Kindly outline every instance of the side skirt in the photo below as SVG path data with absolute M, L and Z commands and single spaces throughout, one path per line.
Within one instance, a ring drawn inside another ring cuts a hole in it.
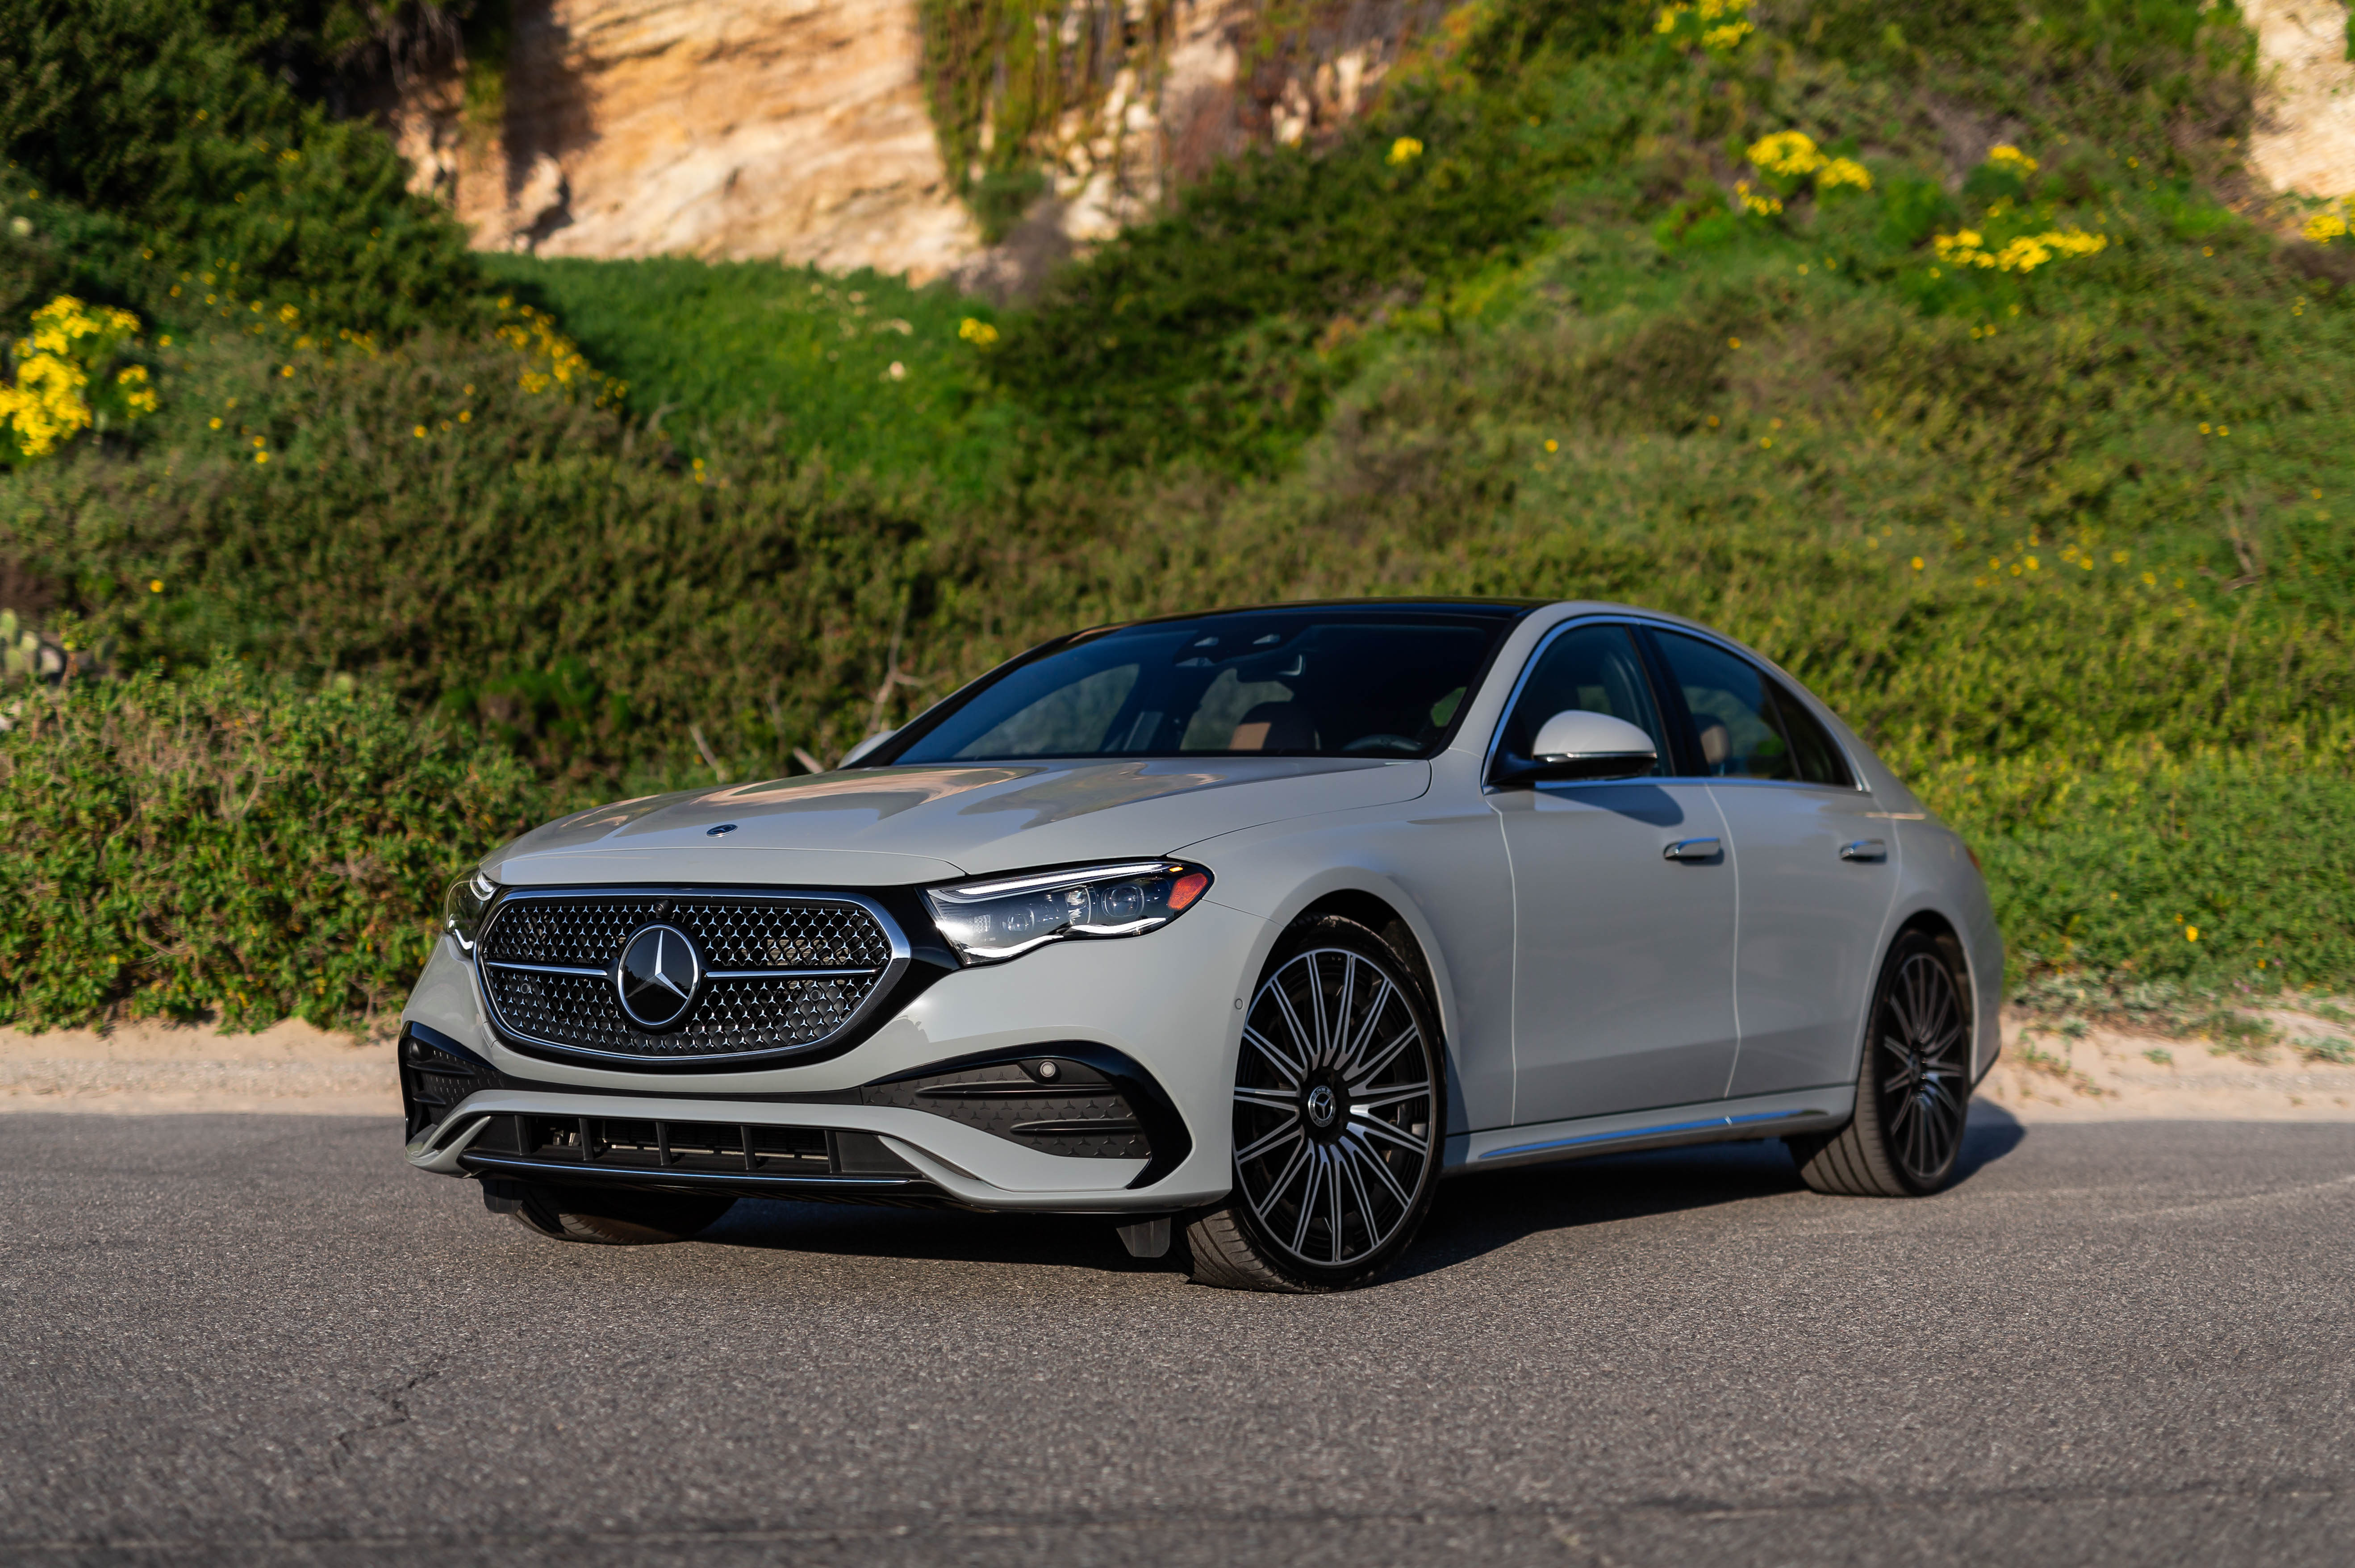
M 1540 1164 L 1630 1150 L 1748 1139 L 1836 1130 L 1852 1118 L 1855 1086 L 1848 1084 L 1798 1092 L 1789 1092 L 1455 1135 L 1447 1139 L 1443 1175 Z

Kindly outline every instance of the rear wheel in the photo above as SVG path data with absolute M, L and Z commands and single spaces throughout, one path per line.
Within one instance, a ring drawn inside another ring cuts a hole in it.
M 735 1204 L 732 1197 L 709 1197 L 591 1189 L 514 1182 L 485 1183 L 485 1205 L 494 1212 L 504 1212 L 535 1233 L 551 1238 L 595 1244 L 633 1245 L 668 1243 L 692 1238 L 718 1221 Z
M 1196 1220 L 1187 1232 L 1198 1282 L 1234 1288 L 1301 1293 L 1345 1289 L 1369 1283 L 1404 1253 L 1427 1211 L 1438 1174 L 1444 1115 L 1439 1039 L 1424 992 L 1405 955 L 1365 926 L 1337 916 L 1295 925 L 1278 946 L 1247 1008 L 1233 1104 L 1234 1187 L 1224 1205 Z
M 1970 1090 L 1971 1015 L 1953 944 L 1917 931 L 1902 934 L 1886 961 L 1876 993 L 1858 1081 L 1855 1115 L 1838 1134 L 1786 1140 L 1806 1185 L 1821 1193 L 1861 1196 L 1919 1196 L 1936 1191 L 1951 1181 L 1961 1147 Z

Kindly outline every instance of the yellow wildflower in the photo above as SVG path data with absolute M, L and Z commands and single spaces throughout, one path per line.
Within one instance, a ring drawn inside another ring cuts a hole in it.
M 1696 42 L 1706 50 L 1722 57 L 1736 48 L 1755 28 L 1747 15 L 1747 0 L 1699 0 L 1694 4 L 1670 4 L 1660 11 L 1654 25 L 1656 34 L 1690 43 Z
M 124 310 L 90 306 L 71 295 L 59 295 L 31 315 L 32 335 L 16 345 L 13 379 L 0 385 L 0 431 L 11 439 L 19 457 L 44 457 L 102 418 L 101 411 L 92 409 L 89 394 L 93 377 L 121 342 L 138 330 L 138 318 Z M 98 383 L 128 420 L 151 412 L 156 403 L 144 368 L 133 367 Z
M 961 322 L 958 335 L 960 338 L 979 347 L 986 348 L 998 341 L 999 334 L 996 326 L 976 318 L 965 317 Z
M 2106 237 L 2072 229 L 2015 237 L 1998 251 L 1989 251 L 1981 231 L 1970 229 L 1934 237 L 1934 249 L 1941 262 L 2025 273 L 2057 258 L 2092 255 L 2106 248 Z
M 1870 191 L 1872 187 L 1871 175 L 1861 164 L 1845 157 L 1830 159 L 1817 175 L 1816 186 L 1818 192 L 1841 188 L 1853 188 L 1859 191 Z
M 1402 165 L 1421 156 L 1424 150 L 1423 144 L 1419 139 L 1410 136 L 1400 136 L 1394 140 L 1387 155 L 1387 163 L 1393 166 Z
M 1823 167 L 1827 161 L 1811 138 L 1798 131 L 1785 131 L 1768 135 L 1752 145 L 1747 152 L 1748 161 L 1766 174 L 1795 179 L 1803 177 Z
M 2012 144 L 1999 144 L 1990 149 L 1987 161 L 1996 167 L 2025 176 L 2036 173 L 2041 166 L 2038 161 Z
M 2303 229 L 2305 238 L 2318 244 L 2325 244 L 2347 235 L 2350 231 L 2350 225 L 2345 218 L 2331 213 L 2318 213 L 2308 219 Z

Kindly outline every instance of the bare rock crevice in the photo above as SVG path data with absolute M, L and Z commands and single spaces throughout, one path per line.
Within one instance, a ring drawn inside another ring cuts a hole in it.
M 922 282 L 947 275 L 1001 297 L 1025 293 L 1056 261 L 1157 210 L 1174 186 L 1251 144 L 1324 139 L 1368 107 L 1407 38 L 1443 12 L 1440 0 L 1326 0 L 1288 19 L 1271 40 L 1266 0 L 1177 0 L 1153 14 L 1160 35 L 1153 55 L 1047 130 L 1036 150 L 1047 184 L 1042 198 L 998 247 L 987 246 L 943 159 L 922 79 L 924 43 L 917 0 L 517 0 L 497 112 L 467 106 L 463 58 L 406 74 L 385 117 L 413 170 L 412 187 L 448 202 L 481 246 L 557 256 L 771 258 L 844 271 L 868 266 Z

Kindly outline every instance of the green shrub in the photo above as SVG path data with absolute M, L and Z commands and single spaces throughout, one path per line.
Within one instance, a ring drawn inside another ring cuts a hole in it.
M 594 365 L 628 383 L 630 409 L 695 454 L 709 457 L 751 440 L 798 456 L 819 454 L 836 469 L 904 473 L 925 470 L 967 496 L 987 487 L 1003 465 L 1006 411 L 991 398 L 968 321 L 989 322 L 996 313 L 939 286 L 921 290 L 868 270 L 843 276 L 770 262 L 711 263 L 678 259 L 604 261 L 494 255 L 484 263 L 496 283 L 553 311 Z
M 225 662 L 180 683 L 146 676 L 21 695 L 5 705 L 9 727 L 0 737 L 0 1021 L 29 1029 L 92 1023 L 111 1016 L 187 1019 L 212 1012 L 231 1027 L 261 1027 L 289 1015 L 325 1027 L 361 1029 L 396 1011 L 422 963 L 437 924 L 441 893 L 455 869 L 545 814 L 545 794 L 507 754 L 428 722 L 371 688 L 311 692 Z
M 491 261 L 499 283 L 557 312 L 598 365 L 633 383 L 625 409 L 523 384 L 535 365 L 464 322 L 373 351 L 251 310 L 261 293 L 223 271 L 232 317 L 182 305 L 201 332 L 153 357 L 162 408 L 127 441 L 0 480 L 0 576 L 56 601 L 42 630 L 187 676 L 221 646 L 309 683 L 349 674 L 504 750 L 567 797 L 787 772 L 796 748 L 825 758 L 1044 635 L 1144 613 L 1319 594 L 1449 592 L 1612 598 L 1694 614 L 1765 649 L 1823 694 L 1980 849 L 2023 976 L 2095 972 L 2178 987 L 2355 980 L 2355 901 L 2343 860 L 2296 829 L 2343 814 L 2355 772 L 2354 293 L 2296 272 L 2265 230 L 2213 197 L 2247 107 L 2248 34 L 2228 8 L 1956 0 L 1905 10 L 1792 0 L 1731 49 L 1682 50 L 1618 5 L 1529 0 L 1473 15 L 1467 44 L 1401 72 L 1376 119 L 1330 150 L 1246 157 L 1055 280 L 1033 309 L 990 314 L 943 292 L 755 263 Z M 164 293 L 179 275 L 123 253 L 127 219 L 64 203 L 0 247 L 0 285 L 91 272 Z M 1830 150 L 1870 146 L 1873 190 L 1762 215 L 1726 205 L 1755 139 L 1789 129 Z M 2014 136 L 2041 170 L 1949 197 L 1998 133 Z M 2011 239 L 2083 234 L 2030 267 L 1953 261 L 1963 227 L 1992 263 Z
M 385 333 L 466 316 L 482 287 L 461 229 L 437 204 L 405 191 L 408 170 L 382 133 L 358 121 L 338 121 L 287 84 L 329 69 L 337 42 L 364 26 L 357 6 L 299 6 L 255 11 L 241 4 L 185 5 L 176 0 L 0 0 L 0 136 L 12 173 L 0 195 L 38 230 L 60 227 L 37 205 L 68 206 L 118 221 L 153 266 L 111 269 L 138 293 L 99 297 L 168 319 L 171 280 L 211 271 L 245 295 L 294 304 L 336 325 Z
M 87 635 L 112 637 L 123 663 L 190 668 L 224 647 L 313 679 L 341 673 L 379 679 L 410 702 L 496 728 L 549 775 L 617 782 L 633 768 L 694 767 L 698 728 L 733 773 L 784 770 L 792 748 L 840 752 L 866 717 L 855 695 L 880 680 L 899 617 L 933 618 L 961 547 L 924 490 L 846 479 L 772 446 L 741 444 L 709 461 L 683 458 L 582 399 L 519 385 L 528 363 L 504 344 L 428 334 L 404 348 L 334 357 L 265 339 L 229 340 L 165 358 L 160 437 L 129 459 L 49 465 L 0 490 L 0 554 L 43 579 L 68 584 Z
M 2355 921 L 2350 921 L 2350 885 L 2355 885 L 2355 843 L 2327 827 L 2355 813 L 2355 775 L 2307 773 L 2243 762 L 2111 769 L 2073 779 L 2034 823 L 1999 824 L 1978 837 L 2017 973 L 2073 969 L 2221 987 L 2232 983 L 2344 985 L 2355 973 Z M 1971 827 L 1967 801 L 1959 825 Z

